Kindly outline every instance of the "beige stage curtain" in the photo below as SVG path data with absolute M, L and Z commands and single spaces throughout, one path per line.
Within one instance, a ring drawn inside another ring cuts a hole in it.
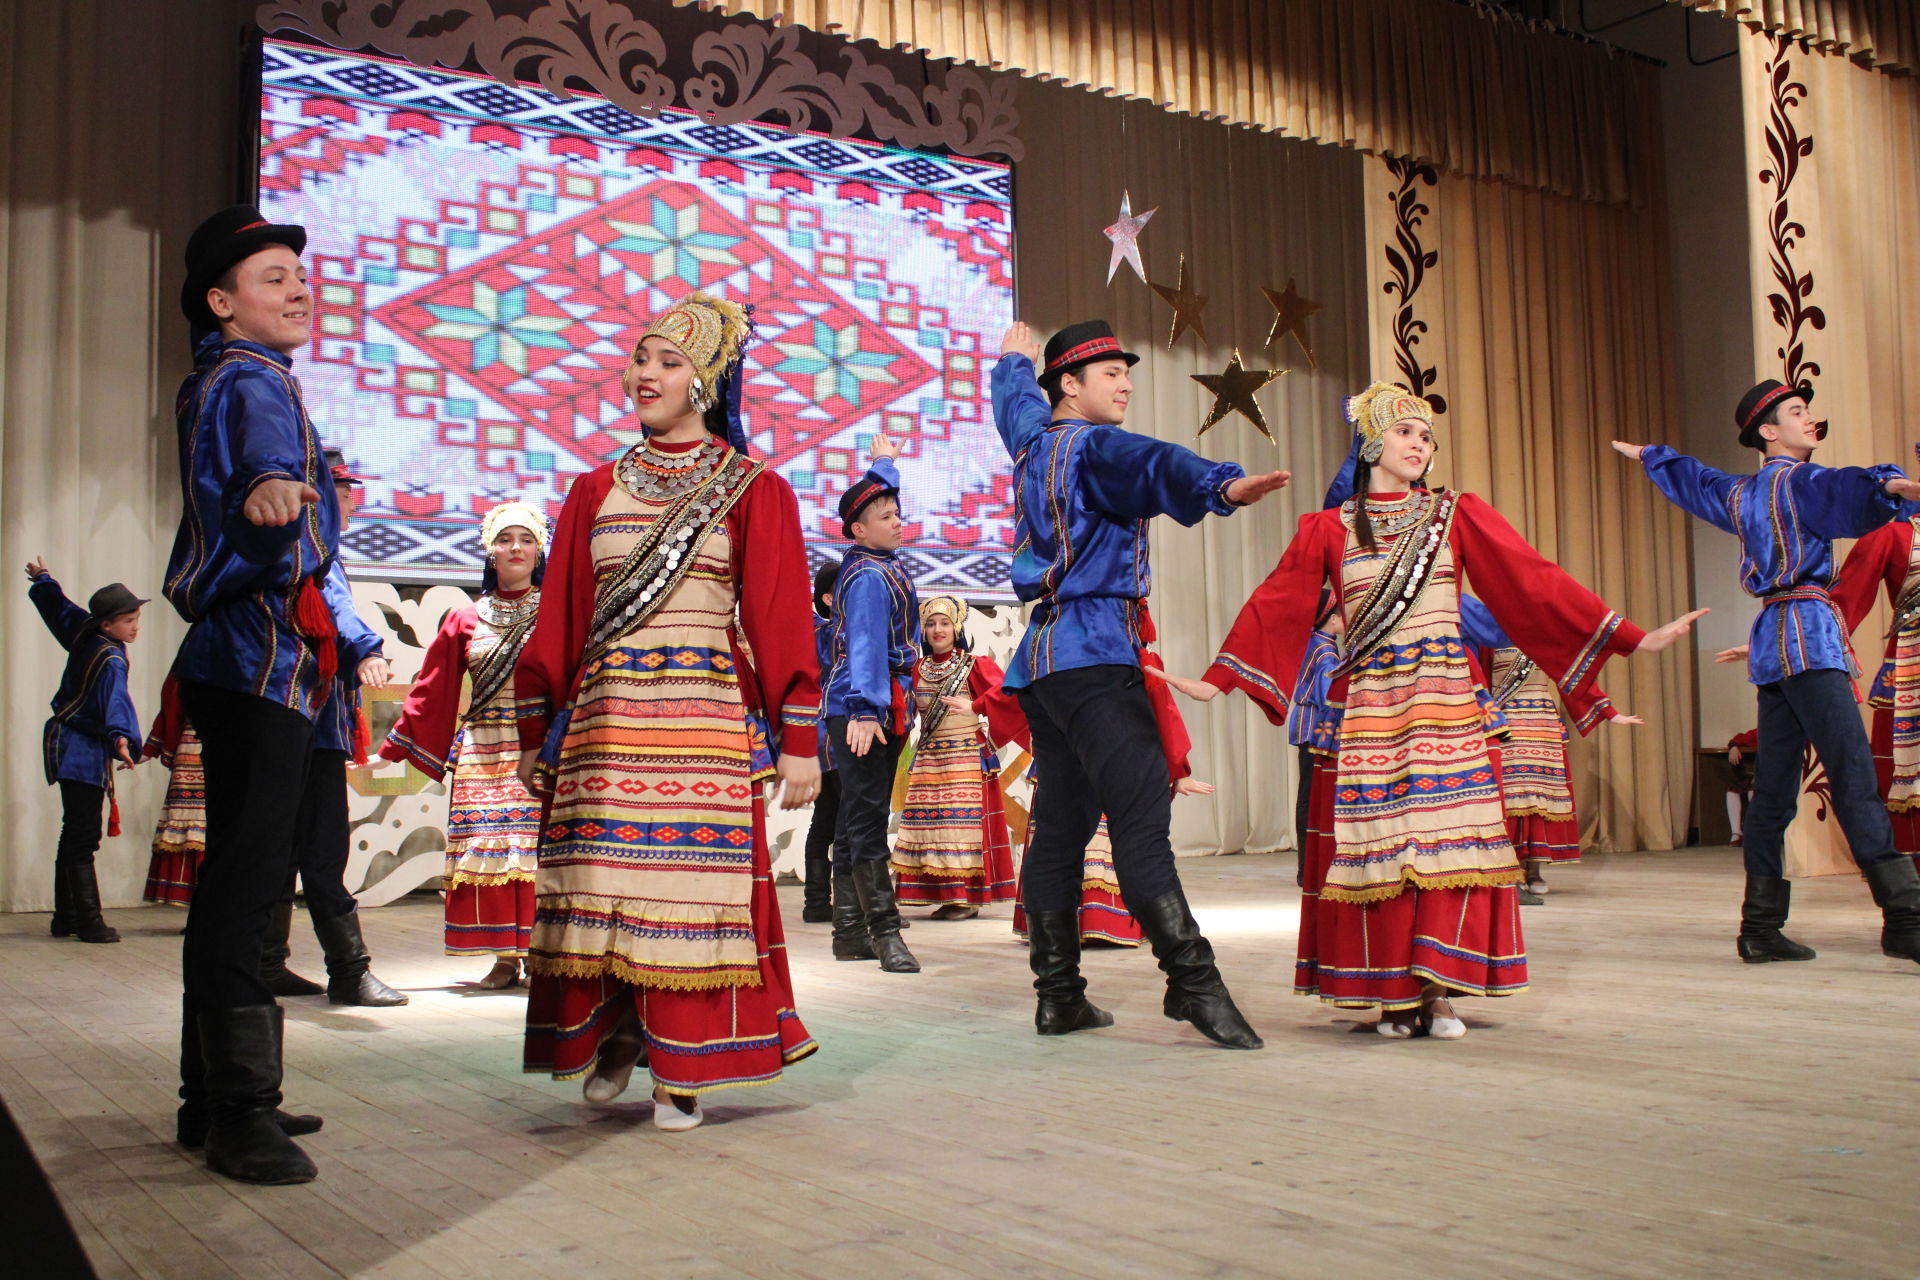
M 1658 72 L 1593 42 L 1564 38 L 1506 16 L 1442 0 L 729 0 L 692 0 L 705 5 L 980 65 L 1159 104 L 1175 111 L 1377 153 L 1415 156 L 1453 172 L 1492 177 L 1586 199 L 1628 201 L 1659 153 L 1635 150 L 1640 133 L 1630 126 Z
M 1780 33 L 1807 41 L 1815 49 L 1862 60 L 1875 68 L 1912 73 L 1920 70 L 1920 5 L 1913 0 L 1676 0 L 1693 8 L 1720 12 L 1771 33 Z
M 1205 668 L 1243 601 L 1277 561 L 1301 513 L 1315 508 L 1348 443 L 1339 404 L 1367 378 L 1360 158 L 1354 152 L 1228 128 L 1059 86 L 1036 84 L 1021 89 L 1028 157 L 1016 180 L 1020 314 L 1043 336 L 1076 319 L 1108 317 L 1129 349 L 1142 354 L 1127 428 L 1191 446 L 1210 458 L 1239 460 L 1251 473 L 1285 467 L 1297 476 L 1292 486 L 1250 510 L 1185 529 L 1165 518 L 1153 524 L 1154 612 L 1169 669 L 1196 676 Z M 1292 811 L 1296 773 L 1285 735 L 1241 697 L 1180 704 L 1195 742 L 1194 774 L 1219 786 L 1214 798 L 1184 797 L 1174 805 L 1174 843 L 1182 854 L 1294 848 Z M 1186 252 L 1190 286 L 1211 297 L 1203 316 L 1208 342 L 1189 334 L 1167 351 L 1170 311 L 1123 265 L 1109 288 L 1103 227 L 1113 221 L 1123 188 L 1130 191 L 1134 211 L 1159 207 L 1140 241 L 1149 275 L 1171 283 Z M 1237 346 L 1249 366 L 1291 369 L 1259 396 L 1278 445 L 1236 416 L 1194 440 L 1212 398 L 1187 375 L 1223 369 Z M 1302 295 L 1327 305 L 1307 322 L 1319 365 L 1313 368 L 1289 338 L 1261 350 L 1273 313 L 1259 289 L 1284 290 L 1292 277 Z
M 1403 277 L 1389 264 L 1386 247 L 1432 255 L 1412 297 L 1416 319 L 1429 327 L 1410 351 L 1421 366 L 1439 375 L 1427 391 L 1445 399 L 1435 480 L 1486 498 L 1538 549 L 1643 627 L 1656 626 L 1684 612 L 1692 595 L 1683 519 L 1609 444 L 1612 439 L 1663 443 L 1677 438 L 1662 216 L 1568 200 L 1499 183 L 1446 177 L 1408 184 L 1426 214 L 1395 200 L 1403 179 L 1380 161 L 1368 161 L 1366 177 L 1375 370 L 1385 379 L 1406 382 L 1406 343 L 1396 338 L 1395 313 Z M 1646 717 L 1643 729 L 1603 725 L 1573 747 L 1572 767 L 1585 847 L 1606 850 L 1675 847 L 1685 839 L 1692 769 L 1693 689 L 1688 648 L 1683 643 L 1659 658 L 1613 659 L 1600 680 L 1619 708 Z
M 1915 210 L 1920 207 L 1920 79 L 1871 72 L 1841 55 L 1820 53 L 1786 36 L 1748 29 L 1741 42 L 1750 190 L 1749 239 L 1752 259 L 1755 368 L 1758 376 L 1813 382 L 1815 410 L 1831 427 L 1819 460 L 1830 465 L 1893 463 L 1916 475 L 1915 442 L 1920 439 L 1920 292 L 1920 242 L 1914 236 Z M 1835 825 L 1819 817 L 1827 806 L 1808 799 L 1788 839 L 1791 874 L 1853 874 L 1855 869 Z M 1878 666 L 1889 619 L 1884 598 L 1853 638 L 1868 678 Z
M 244 5 L 215 3 L 187 7 L 164 0 L 70 0 L 0 6 L 0 349 L 0 561 L 7 573 L 0 601 L 6 677 L 0 693 L 7 733 L 0 799 L 8 839 L 0 843 L 0 910 L 49 907 L 60 798 L 43 780 L 38 742 L 64 657 L 28 602 L 20 565 L 40 555 L 71 596 L 81 599 L 108 581 L 123 580 L 142 596 L 157 597 L 179 504 L 171 397 L 190 362 L 177 302 L 180 249 L 197 218 L 231 197 L 239 94 L 235 72 Z M 110 906 L 138 902 L 165 775 L 155 764 L 118 777 L 124 836 L 105 841 L 98 861 L 103 894 Z M 134 703 L 145 720 L 156 711 L 164 669 L 184 629 L 166 602 L 156 599 L 130 652 Z

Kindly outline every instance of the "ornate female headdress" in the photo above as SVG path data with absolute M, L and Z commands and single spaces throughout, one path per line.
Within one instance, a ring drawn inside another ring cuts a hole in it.
M 663 337 L 681 351 L 694 367 L 690 394 L 695 410 L 704 414 L 718 403 L 726 404 L 729 443 L 744 452 L 747 444 L 739 409 L 741 379 L 737 375 L 746 347 L 754 336 L 752 308 L 696 291 L 675 302 L 650 323 L 636 342 L 636 347 L 649 336 Z
M 1359 457 L 1369 464 L 1377 462 L 1383 452 L 1385 431 L 1396 422 L 1406 419 L 1425 421 L 1431 428 L 1435 423 L 1435 416 L 1430 403 L 1399 384 L 1376 382 L 1346 402 L 1346 415 L 1359 437 Z
M 510 501 L 493 507 L 483 518 L 481 534 L 481 545 L 483 552 L 491 551 L 494 540 L 504 529 L 515 527 L 526 528 L 533 535 L 542 554 L 548 549 L 550 533 L 547 518 L 538 508 L 524 502 Z
M 967 604 L 956 597 L 944 595 L 930 598 L 920 605 L 920 620 L 923 627 L 932 616 L 943 615 L 950 619 L 957 633 L 962 631 L 969 611 Z

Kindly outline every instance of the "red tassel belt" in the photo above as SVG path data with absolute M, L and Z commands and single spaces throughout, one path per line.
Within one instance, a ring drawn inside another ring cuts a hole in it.
M 338 633 L 331 611 L 315 578 L 309 577 L 302 580 L 294 594 L 289 611 L 292 628 L 314 651 L 318 669 L 318 683 L 313 703 L 316 708 L 324 704 L 332 692 L 338 669 Z

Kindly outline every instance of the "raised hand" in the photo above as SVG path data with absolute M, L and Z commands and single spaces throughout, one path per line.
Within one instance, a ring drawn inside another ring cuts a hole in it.
M 1206 681 L 1174 675 L 1155 666 L 1143 666 L 1142 670 L 1148 677 L 1162 680 L 1172 688 L 1190 699 L 1201 702 L 1210 701 L 1221 693 L 1220 689 Z
M 318 504 L 321 495 L 310 485 L 287 479 L 270 479 L 261 482 L 249 493 L 243 506 L 243 516 L 253 525 L 276 527 L 284 526 L 298 519 L 304 506 Z
M 1037 367 L 1041 362 L 1041 348 L 1034 338 L 1030 328 L 1026 323 L 1017 321 L 1004 332 L 1000 355 L 1018 354 L 1028 356 Z
M 897 458 L 901 452 L 900 446 L 884 433 L 876 433 L 871 443 L 871 455 L 876 461 L 883 458 L 892 459 Z
M 1708 613 L 1710 609 L 1700 609 L 1691 612 L 1657 629 L 1646 633 L 1635 650 L 1641 653 L 1657 653 L 1669 647 L 1683 636 L 1689 633 L 1695 621 Z
M 1289 472 L 1276 471 L 1260 475 L 1244 476 L 1230 483 L 1224 493 L 1229 502 L 1242 506 L 1249 505 L 1286 486 L 1291 477 Z
M 43 558 L 36 558 L 26 564 L 25 571 L 30 580 L 36 580 L 47 572 Z
M 1614 440 L 1612 444 L 1613 449 L 1624 456 L 1635 461 L 1641 460 L 1645 446 Z

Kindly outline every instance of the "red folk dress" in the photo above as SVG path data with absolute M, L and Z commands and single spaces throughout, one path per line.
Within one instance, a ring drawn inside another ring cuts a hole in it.
M 1427 980 L 1470 994 L 1509 995 L 1525 989 L 1527 973 L 1516 891 L 1523 875 L 1511 845 L 1478 697 L 1482 680 L 1461 636 L 1457 590 L 1463 574 L 1503 628 L 1573 697 L 1582 697 L 1608 655 L 1633 652 L 1644 633 L 1529 546 L 1493 508 L 1471 494 L 1458 495 L 1448 516 L 1444 494 L 1416 492 L 1366 497 L 1378 546 L 1366 551 L 1353 533 L 1354 502 L 1306 515 L 1280 562 L 1243 608 L 1205 679 L 1224 691 L 1241 690 L 1257 701 L 1275 725 L 1286 723 L 1287 694 L 1305 654 L 1320 588 L 1330 583 L 1341 604 L 1349 645 L 1376 618 L 1395 618 L 1385 640 L 1334 682 L 1329 696 L 1344 706 L 1333 797 L 1335 845 L 1316 903 L 1317 972 L 1296 974 L 1297 988 L 1341 1007 L 1416 1008 Z M 1405 536 L 1428 540 L 1425 587 L 1394 612 L 1355 616 Z
M 684 448 L 643 444 L 574 481 L 556 527 L 538 623 L 520 662 L 521 690 L 536 712 L 520 722 L 522 747 L 541 749 L 553 715 L 566 708 L 570 716 L 550 753 L 555 775 L 536 885 L 524 1068 L 566 1080 L 586 1075 L 629 1006 L 639 1014 L 654 1082 L 676 1095 L 767 1083 L 818 1048 L 796 1015 L 768 853 L 762 782 L 773 773 L 769 745 L 786 755 L 814 756 L 820 699 L 809 590 L 796 498 L 782 477 L 762 468 L 706 537 L 658 608 L 585 660 L 598 589 L 675 501 L 652 486 L 686 486 L 688 474 L 715 475 L 732 453 L 703 441 Z M 692 449 L 724 456 L 719 463 L 671 464 Z
M 451 769 L 446 857 L 444 947 L 446 954 L 523 957 L 527 951 L 534 912 L 534 881 L 542 824 L 541 803 L 521 784 L 516 771 L 520 755 L 518 720 L 530 710 L 511 673 L 485 706 L 471 710 L 462 726 L 459 706 L 463 685 L 511 634 L 522 611 L 537 608 L 537 588 L 513 597 L 491 595 L 447 615 L 430 646 L 398 720 L 378 752 L 384 759 L 409 762 L 438 781 Z
M 163 685 L 161 710 L 143 747 L 143 759 L 158 758 L 171 774 L 154 834 L 144 901 L 186 907 L 191 904 L 199 863 L 205 852 L 206 824 L 205 778 L 200 745 L 180 702 L 177 683 L 170 675 Z
M 955 650 L 944 660 L 925 655 L 914 664 L 914 697 L 917 715 L 924 716 L 953 676 L 949 662 L 967 662 L 964 687 L 974 710 L 946 710 L 932 734 L 922 733 L 911 763 L 892 862 L 900 907 L 937 907 L 952 904 L 980 907 L 1013 900 L 1017 895 L 1016 876 L 993 740 L 1030 746 L 1026 720 L 1015 698 L 1002 690 L 1003 671 L 989 658 Z
M 1856 541 L 1829 593 L 1845 618 L 1849 633 L 1858 629 L 1868 616 L 1883 584 L 1897 615 L 1885 642 L 1882 664 L 1872 683 L 1868 700 L 1873 709 L 1871 741 L 1881 795 L 1892 822 L 1896 851 L 1920 857 L 1920 612 L 1898 608 L 1911 583 L 1920 597 L 1920 549 L 1909 520 L 1895 520 Z

